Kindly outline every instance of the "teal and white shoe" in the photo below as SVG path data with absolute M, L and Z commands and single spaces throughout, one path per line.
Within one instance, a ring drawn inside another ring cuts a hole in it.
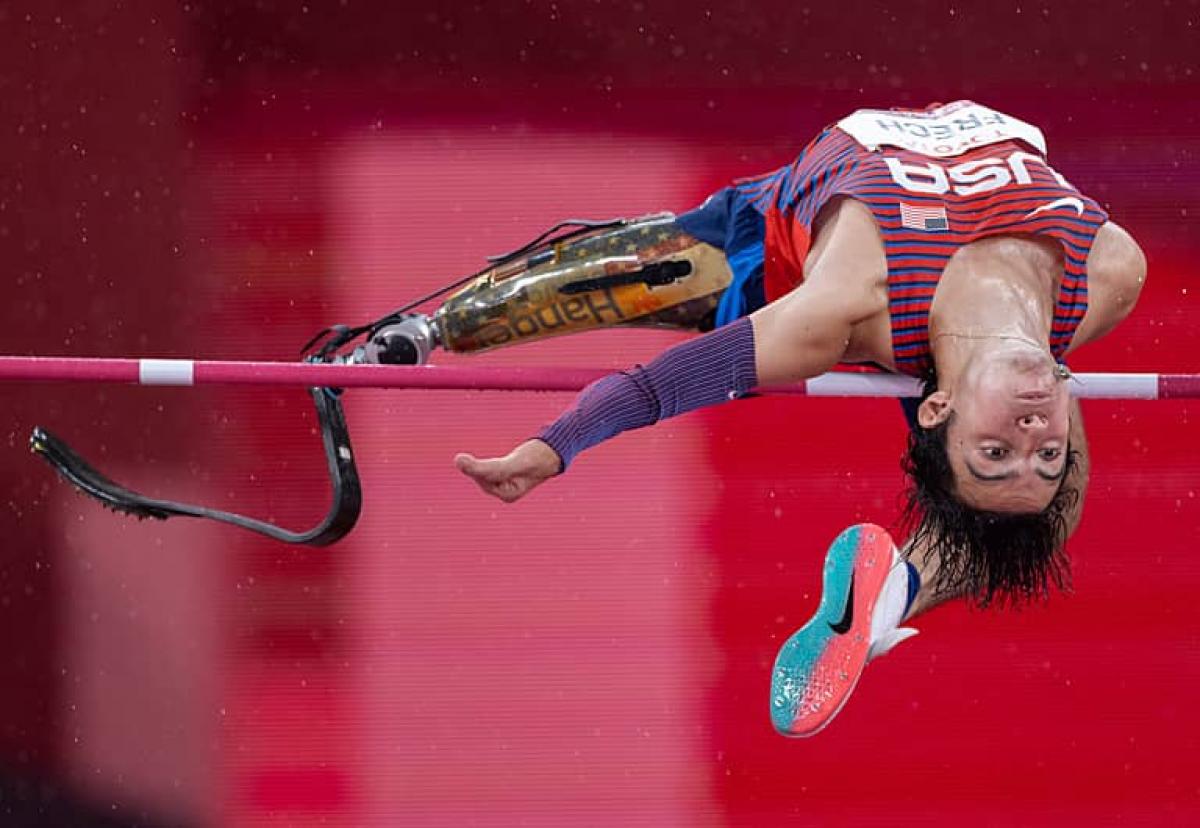
M 801 737 L 812 736 L 827 725 L 846 703 L 867 663 L 892 649 L 895 645 L 918 633 L 915 629 L 899 627 L 908 603 L 908 571 L 888 532 L 875 524 L 858 524 L 842 532 L 829 548 L 824 568 L 822 599 L 814 617 L 782 645 L 772 673 L 771 716 L 775 728 L 783 735 Z

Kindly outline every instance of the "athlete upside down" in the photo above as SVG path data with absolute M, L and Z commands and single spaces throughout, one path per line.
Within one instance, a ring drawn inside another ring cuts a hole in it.
M 512 502 L 566 469 L 579 452 L 625 430 L 743 395 L 755 387 L 809 379 L 844 363 L 866 363 L 926 379 L 926 393 L 910 413 L 910 437 L 904 465 L 910 480 L 907 514 L 913 532 L 899 554 L 881 529 L 866 527 L 834 544 L 826 564 L 826 595 L 815 618 L 783 647 L 774 677 L 771 708 L 776 727 L 790 735 L 810 735 L 826 725 L 844 703 L 867 661 L 915 632 L 898 625 L 950 598 L 966 597 L 981 603 L 1036 598 L 1063 584 L 1069 567 L 1062 546 L 1079 523 L 1089 474 L 1088 448 L 1078 404 L 1070 400 L 1064 356 L 1114 329 L 1133 308 L 1146 278 L 1145 259 L 1133 238 L 1045 162 L 1045 143 L 1037 128 L 964 100 L 919 112 L 859 111 L 824 131 L 788 167 L 733 185 L 676 221 L 685 231 L 723 250 L 734 276 L 719 302 L 716 330 L 667 350 L 647 365 L 611 375 L 589 386 L 558 420 L 502 458 L 482 459 L 461 453 L 455 464 L 489 494 Z

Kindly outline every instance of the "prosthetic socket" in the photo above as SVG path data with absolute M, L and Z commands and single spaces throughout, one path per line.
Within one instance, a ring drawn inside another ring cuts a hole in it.
M 659 327 L 703 331 L 711 328 L 720 295 L 732 280 L 724 252 L 680 230 L 672 214 L 664 213 L 608 225 L 530 250 L 527 255 L 504 260 L 449 297 L 432 315 L 416 314 L 377 330 L 358 355 L 363 361 L 399 364 L 424 364 L 435 347 L 462 353 L 478 352 L 585 330 L 617 326 Z

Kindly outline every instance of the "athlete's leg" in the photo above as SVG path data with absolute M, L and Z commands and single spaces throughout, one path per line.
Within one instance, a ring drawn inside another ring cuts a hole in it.
M 823 729 L 844 706 L 867 664 L 917 632 L 899 625 L 911 595 L 910 568 L 896 548 L 887 530 L 869 523 L 848 528 L 833 542 L 824 559 L 822 600 L 812 618 L 783 644 L 776 659 L 771 682 L 771 719 L 777 730 L 784 735 L 808 737 Z
M 904 615 L 904 620 L 908 620 L 930 610 L 943 603 L 964 597 L 962 590 L 948 589 L 939 590 L 936 585 L 939 564 L 936 554 L 923 547 L 906 544 L 901 552 L 915 570 L 919 585 L 915 596 Z

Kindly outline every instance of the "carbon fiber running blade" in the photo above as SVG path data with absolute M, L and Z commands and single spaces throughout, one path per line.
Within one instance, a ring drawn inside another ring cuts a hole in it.
M 119 485 L 97 470 L 59 438 L 39 427 L 35 427 L 30 440 L 31 450 L 49 463 L 62 477 L 84 493 L 95 498 L 108 508 L 140 518 L 166 519 L 181 516 L 217 520 L 291 544 L 314 546 L 330 545 L 343 537 L 354 527 L 361 511 L 361 489 L 338 392 L 331 389 L 311 388 L 311 392 L 317 409 L 333 492 L 331 507 L 321 523 L 308 531 L 294 532 L 268 522 L 242 515 L 190 504 L 150 498 Z
M 35 427 L 30 438 L 31 450 L 42 457 L 55 468 L 59 475 L 81 491 L 99 500 L 105 507 L 141 518 L 165 519 L 173 515 L 184 515 L 197 516 L 183 504 L 163 504 L 145 497 L 123 487 L 106 477 L 89 464 L 63 441 L 40 427 Z

